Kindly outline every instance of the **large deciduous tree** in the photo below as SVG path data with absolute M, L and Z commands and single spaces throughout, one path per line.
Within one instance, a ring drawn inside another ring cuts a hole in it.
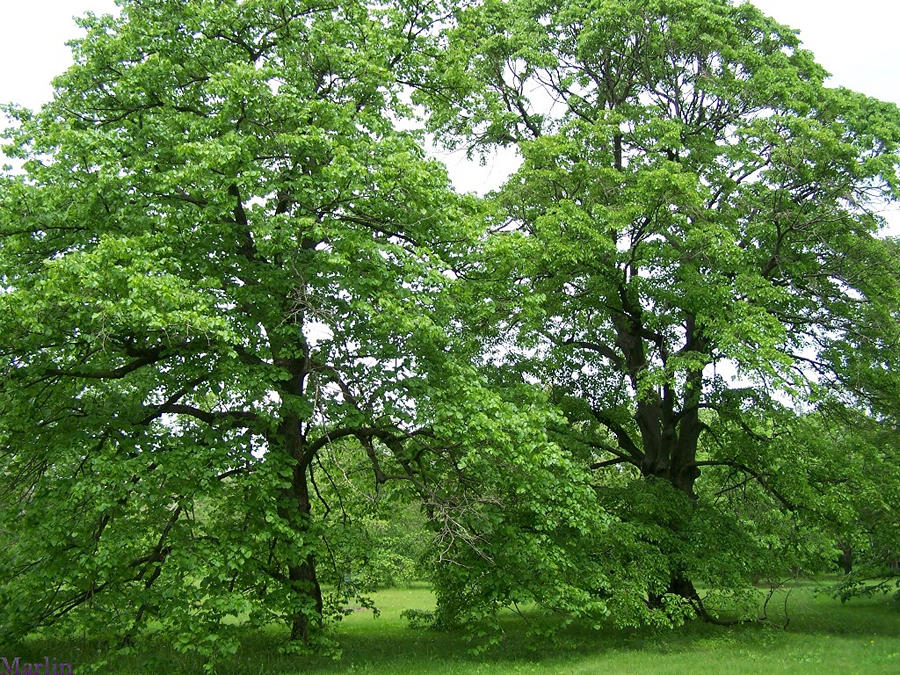
M 54 100 L 37 113 L 10 107 L 9 153 L 26 171 L 0 178 L 0 603 L 0 632 L 18 637 L 40 626 L 90 629 L 129 641 L 152 622 L 180 647 L 217 655 L 235 649 L 243 627 L 281 620 L 298 643 L 319 643 L 320 629 L 360 587 L 368 533 L 350 524 L 350 515 L 377 521 L 391 513 L 388 498 L 423 500 L 442 623 L 491 618 L 499 607 L 531 601 L 572 616 L 670 624 L 706 610 L 694 585 L 734 592 L 747 582 L 815 566 L 841 542 L 877 554 L 896 542 L 890 499 L 899 483 L 891 434 L 899 398 L 897 242 L 878 238 L 880 203 L 898 198 L 897 153 L 900 125 L 897 107 L 823 84 L 825 74 L 791 32 L 751 7 L 717 0 L 484 0 L 438 12 L 440 2 L 331 3 L 290 0 L 122 0 L 120 17 L 87 17 L 72 67 L 56 81 Z M 519 150 L 522 165 L 486 203 L 452 194 L 443 168 L 424 158 L 418 135 L 400 130 L 410 88 L 429 107 L 432 130 L 481 154 L 506 144 Z
M 516 147 L 522 164 L 492 198 L 499 211 L 485 261 L 464 273 L 494 301 L 480 305 L 481 326 L 494 324 L 488 343 L 491 355 L 549 390 L 568 422 L 555 430 L 557 442 L 596 471 L 597 497 L 611 514 L 634 526 L 635 554 L 593 558 L 602 574 L 584 574 L 615 596 L 618 563 L 645 569 L 642 592 L 650 608 L 665 609 L 671 599 L 683 598 L 703 612 L 693 585 L 745 582 L 762 571 L 751 562 L 750 549 L 773 561 L 782 548 L 771 543 L 790 529 L 726 506 L 721 497 L 749 484 L 790 519 L 801 519 L 824 483 L 840 480 L 841 465 L 820 446 L 801 446 L 788 439 L 797 422 L 785 400 L 803 408 L 829 395 L 877 416 L 895 413 L 899 387 L 897 243 L 878 237 L 881 206 L 900 197 L 897 168 L 900 119 L 897 106 L 823 84 L 827 74 L 799 44 L 796 34 L 749 5 L 717 0 L 485 0 L 460 9 L 419 95 L 431 110 L 431 126 L 451 145 L 486 155 L 499 145 Z M 868 478 L 896 479 L 896 467 L 890 458 L 874 464 Z
M 76 623 L 130 639 L 150 621 L 177 637 L 176 646 L 217 653 L 235 648 L 224 616 L 287 621 L 292 638 L 313 643 L 325 616 L 339 614 L 348 570 L 334 566 L 334 491 L 317 484 L 340 484 L 335 455 L 328 448 L 338 439 L 370 459 L 377 484 L 393 471 L 407 478 L 413 440 L 430 433 L 428 362 L 446 357 L 447 339 L 440 324 L 444 270 L 465 235 L 466 204 L 450 192 L 443 167 L 425 159 L 415 135 L 396 130 L 404 111 L 395 78 L 426 20 L 425 11 L 413 2 L 392 6 L 358 2 L 123 0 L 118 18 L 90 16 L 80 21 L 86 35 L 73 43 L 75 64 L 55 81 L 54 99 L 37 113 L 10 107 L 7 154 L 23 161 L 24 174 L 5 174 L 0 184 L 0 632 L 19 637 L 34 628 L 58 623 L 65 634 Z M 333 607 L 323 598 L 321 576 L 335 589 Z M 316 493 L 330 493 L 332 502 L 318 507 Z

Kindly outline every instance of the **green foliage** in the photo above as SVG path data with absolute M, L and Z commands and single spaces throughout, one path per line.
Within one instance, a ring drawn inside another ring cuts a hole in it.
M 412 7 L 272 1 L 123 1 L 119 18 L 88 16 L 80 22 L 86 34 L 74 43 L 75 65 L 55 80 L 55 98 L 37 113 L 11 107 L 6 154 L 23 159 L 25 173 L 0 178 L 0 372 L 0 493 L 0 535 L 6 554 L 0 566 L 0 633 L 19 637 L 37 628 L 108 635 L 116 648 L 149 629 L 171 637 L 174 648 L 219 658 L 235 651 L 241 629 L 232 619 L 258 626 L 282 620 L 305 649 L 327 646 L 320 633 L 362 589 L 339 585 L 345 570 L 330 543 L 356 561 L 367 529 L 328 518 L 315 506 L 317 483 L 338 468 L 327 446 L 342 438 L 398 474 L 410 439 L 432 423 L 415 407 L 430 360 L 448 358 L 444 296 L 451 281 L 445 273 L 477 232 L 472 200 L 451 194 L 444 168 L 424 157 L 417 134 L 395 128 L 405 112 L 396 78 L 426 16 Z
M 879 237 L 881 204 L 899 198 L 900 113 L 895 106 L 823 84 L 826 74 L 790 31 L 752 7 L 718 0 L 487 0 L 466 3 L 122 0 L 120 17 L 85 17 L 73 66 L 55 80 L 55 98 L 37 113 L 9 106 L 6 154 L 23 161 L 24 173 L 0 175 L 0 625 L 3 635 L 106 635 L 115 650 L 151 633 L 211 663 L 235 653 L 245 630 L 281 622 L 292 641 L 283 650 L 338 653 L 324 628 L 369 606 L 373 589 L 426 575 L 435 583 L 437 609 L 412 621 L 466 627 L 480 650 L 502 639 L 505 611 L 535 607 L 534 634 L 559 627 L 546 614 L 596 628 L 682 625 L 690 618 L 757 618 L 751 586 L 833 569 L 840 548 L 855 555 L 841 592 L 845 598 L 881 583 L 898 551 L 896 412 L 900 403 L 900 289 L 897 241 Z M 501 189 L 484 199 L 452 193 L 444 167 L 425 156 L 415 105 L 439 140 L 485 157 L 497 146 L 514 146 L 523 161 Z
M 484 310 L 472 315 L 469 330 L 481 336 L 484 358 L 503 365 L 496 386 L 522 381 L 541 386 L 555 412 L 546 412 L 548 439 L 570 470 L 552 478 L 596 494 L 576 507 L 588 527 L 552 542 L 514 518 L 489 526 L 483 536 L 505 552 L 533 548 L 539 555 L 498 569 L 541 569 L 541 590 L 528 597 L 555 611 L 611 613 L 620 624 L 680 623 L 687 613 L 710 617 L 693 584 L 739 597 L 753 582 L 833 567 L 841 531 L 868 519 L 856 494 L 884 486 L 889 500 L 898 481 L 897 461 L 867 443 L 846 443 L 857 424 L 889 427 L 895 422 L 900 351 L 900 292 L 895 241 L 878 237 L 883 201 L 897 200 L 900 114 L 896 106 L 822 84 L 826 74 L 790 31 L 749 5 L 709 0 L 486 1 L 460 6 L 445 33 L 446 47 L 421 84 L 416 99 L 429 108 L 429 127 L 448 145 L 486 156 L 497 146 L 514 146 L 521 166 L 490 199 L 494 232 L 467 269 L 468 292 Z M 436 577 L 441 607 L 474 609 L 473 597 L 490 597 L 490 589 L 472 591 L 469 584 L 493 577 L 461 568 Z M 503 580 L 527 593 L 537 582 L 506 573 Z M 877 500 L 888 520 L 896 521 L 896 506 Z M 519 599 L 504 585 L 497 604 Z M 842 420 L 820 411 L 834 407 L 847 411 Z M 551 589 L 568 589 L 563 602 Z M 883 520 L 878 537 L 890 536 Z

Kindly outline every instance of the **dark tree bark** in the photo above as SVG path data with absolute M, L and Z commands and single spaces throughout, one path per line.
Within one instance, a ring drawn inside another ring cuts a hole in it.
M 640 433 L 641 469 L 643 476 L 666 481 L 689 497 L 691 504 L 698 498 L 693 488 L 700 473 L 697 463 L 697 452 L 702 425 L 698 417 L 702 394 L 702 367 L 687 372 L 680 399 L 672 382 L 664 385 L 658 390 L 652 388 L 641 393 L 641 375 L 650 366 L 648 354 L 655 347 L 659 358 L 664 364 L 668 356 L 662 336 L 655 340 L 653 335 L 643 324 L 640 304 L 628 297 L 625 289 L 621 287 L 619 295 L 622 305 L 622 314 L 614 321 L 617 345 L 621 351 L 627 374 L 634 390 L 638 393 L 634 418 Z M 691 603 L 703 617 L 707 617 L 696 590 L 684 571 L 675 569 L 672 574 L 666 593 L 678 595 Z M 704 351 L 709 347 L 697 328 L 694 316 L 688 315 L 684 323 L 685 339 L 683 351 Z M 650 607 L 662 608 L 662 595 L 648 597 Z M 622 449 L 626 454 L 630 448 L 620 445 Z
M 294 592 L 308 599 L 315 610 L 313 614 L 302 609 L 297 611 L 292 621 L 291 640 L 301 640 L 306 644 L 317 628 L 321 627 L 323 604 L 321 588 L 316 573 L 315 557 L 311 552 L 297 564 L 289 565 L 289 578 Z M 298 464 L 295 468 L 292 487 L 297 506 L 297 513 L 300 524 L 309 522 L 311 507 L 307 479 L 307 466 Z
M 838 547 L 841 553 L 838 559 L 838 562 L 845 574 L 850 574 L 853 566 L 853 551 L 849 544 L 845 542 L 839 542 Z
M 282 451 L 288 456 L 292 466 L 291 486 L 283 491 L 279 515 L 290 523 L 295 532 L 302 533 L 308 531 L 311 520 L 311 503 L 308 479 L 308 470 L 317 450 L 307 446 L 303 428 L 304 421 L 296 413 L 291 411 L 289 402 L 304 391 L 308 374 L 308 359 L 305 355 L 301 358 L 276 356 L 274 361 L 291 375 L 280 393 L 284 412 L 277 437 Z M 291 640 L 301 640 L 307 644 L 322 623 L 323 602 L 321 588 L 316 571 L 315 556 L 312 551 L 288 564 L 288 577 L 292 590 L 298 597 L 300 607 L 295 612 L 291 620 Z M 282 346 L 273 339 L 273 352 L 280 353 Z

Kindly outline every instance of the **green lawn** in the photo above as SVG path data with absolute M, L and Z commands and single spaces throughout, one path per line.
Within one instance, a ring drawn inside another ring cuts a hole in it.
M 367 609 L 352 613 L 336 632 L 344 652 L 341 660 L 277 655 L 277 635 L 250 634 L 235 659 L 218 667 L 217 673 L 238 674 L 336 673 L 353 672 L 418 674 L 425 673 L 813 673 L 832 675 L 848 673 L 900 673 L 900 605 L 887 598 L 857 600 L 843 605 L 811 585 L 794 589 L 788 607 L 791 620 L 786 630 L 770 625 L 723 627 L 697 623 L 675 630 L 591 630 L 575 626 L 562 631 L 553 645 L 530 639 L 522 619 L 512 616 L 505 622 L 506 638 L 504 644 L 476 656 L 459 634 L 410 629 L 400 614 L 406 608 L 432 609 L 434 600 L 427 587 L 385 590 L 374 597 L 382 613 L 375 619 Z M 137 655 L 113 661 L 106 673 L 201 673 L 201 661 L 176 654 L 163 645 L 154 645 Z M 48 655 L 75 664 L 75 672 L 98 653 L 98 647 L 76 642 L 67 644 L 33 641 L 14 652 L 25 661 Z M 776 596 L 771 606 L 779 608 L 774 618 L 781 619 L 782 604 Z

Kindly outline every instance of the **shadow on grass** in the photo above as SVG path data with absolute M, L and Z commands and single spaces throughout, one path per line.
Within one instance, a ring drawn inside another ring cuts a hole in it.
M 460 632 L 409 628 L 399 614 L 405 608 L 430 609 L 434 601 L 427 587 L 395 589 L 376 594 L 376 601 L 383 606 L 383 615 L 374 618 L 369 611 L 354 612 L 333 632 L 341 647 L 342 659 L 279 654 L 287 633 L 276 628 L 248 633 L 238 653 L 230 660 L 217 664 L 215 672 L 223 675 L 265 673 L 329 673 L 366 672 L 415 674 L 420 673 L 568 672 L 596 672 L 596 667 L 615 672 L 657 671 L 682 672 L 679 665 L 697 659 L 742 673 L 741 658 L 749 663 L 781 654 L 789 661 L 795 652 L 813 649 L 827 660 L 828 644 L 838 638 L 851 647 L 900 638 L 900 604 L 884 597 L 857 600 L 843 605 L 816 588 L 795 588 L 788 604 L 789 624 L 783 630 L 783 595 L 770 602 L 770 623 L 721 627 L 694 621 L 675 630 L 646 628 L 626 630 L 607 624 L 595 629 L 577 623 L 563 628 L 559 619 L 530 613 L 525 620 L 513 615 L 502 617 L 503 640 L 481 653 L 473 653 L 472 645 Z M 202 659 L 176 653 L 169 645 L 155 640 L 144 643 L 137 654 L 113 657 L 99 672 L 130 673 L 202 673 Z M 104 657 L 106 649 L 102 643 L 87 641 L 31 640 L 15 652 L 7 650 L 3 655 L 43 662 L 44 656 L 75 663 L 75 669 Z M 553 639 L 535 639 L 534 628 L 553 633 Z M 883 659 L 891 659 L 897 654 L 886 650 Z

